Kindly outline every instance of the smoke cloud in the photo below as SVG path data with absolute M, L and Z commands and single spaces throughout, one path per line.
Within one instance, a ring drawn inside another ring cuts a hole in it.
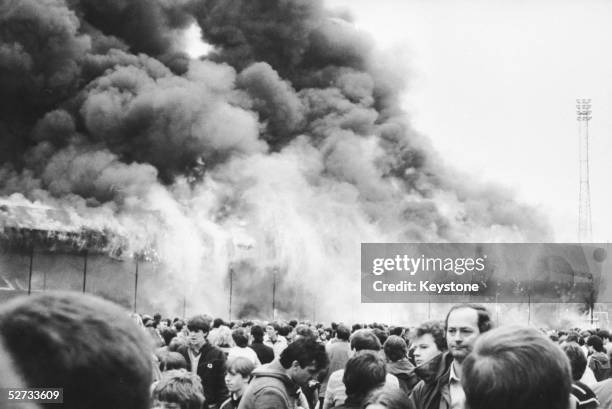
M 0 4 L 0 198 L 6 203 L 23 206 L 46 206 L 70 211 L 85 228 L 113 231 L 128 238 L 130 254 L 154 248 L 156 268 L 170 285 L 150 286 L 150 306 L 176 313 L 188 303 L 187 312 L 205 312 L 227 316 L 230 284 L 233 292 L 232 316 L 298 316 L 310 318 L 356 320 L 378 311 L 359 305 L 359 254 L 361 242 L 443 241 L 543 241 L 551 238 L 543 215 L 517 202 L 506 190 L 472 181 L 444 163 L 425 137 L 416 133 L 397 102 L 405 86 L 389 57 L 379 54 L 371 37 L 357 29 L 346 16 L 326 10 L 321 0 L 190 0 L 172 1 L 10 0 Z M 196 23 L 213 51 L 200 59 L 190 59 L 181 48 L 182 32 Z

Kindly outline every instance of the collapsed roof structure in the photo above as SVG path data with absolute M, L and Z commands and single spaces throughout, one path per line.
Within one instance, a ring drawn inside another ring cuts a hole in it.
M 115 258 L 123 258 L 128 247 L 128 242 L 127 238 L 107 228 L 98 230 L 84 225 L 67 211 L 51 207 L 14 205 L 0 202 L 0 247 L 9 250 L 19 250 L 36 249 L 42 251 L 72 253 L 86 251 L 91 253 L 106 254 Z

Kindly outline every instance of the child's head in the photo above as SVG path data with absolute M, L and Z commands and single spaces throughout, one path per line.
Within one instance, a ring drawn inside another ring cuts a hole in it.
M 226 369 L 225 382 L 230 393 L 235 393 L 243 391 L 247 386 L 251 376 L 251 374 L 255 367 L 252 361 L 244 357 L 237 357 L 227 362 Z
M 153 408 L 158 409 L 201 409 L 204 401 L 203 390 L 199 376 L 183 369 L 171 370 L 163 373 L 162 379 L 156 384 L 153 390 Z

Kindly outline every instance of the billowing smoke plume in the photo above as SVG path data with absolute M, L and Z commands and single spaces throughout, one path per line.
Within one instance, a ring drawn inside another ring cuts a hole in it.
M 417 134 L 397 103 L 403 90 L 402 75 L 394 71 L 392 61 L 376 51 L 373 40 L 344 17 L 327 11 L 319 0 L 4 0 L 0 6 L 0 195 L 5 200 L 73 211 L 87 227 L 117 231 L 129 238 L 130 253 L 154 247 L 160 267 L 173 284 L 156 288 L 155 300 L 168 300 L 168 308 L 175 308 L 187 298 L 190 310 L 226 314 L 230 283 L 233 291 L 233 315 L 271 316 L 272 301 L 281 314 L 352 319 L 368 309 L 359 306 L 359 251 L 361 242 L 441 241 L 538 241 L 548 238 L 548 230 L 540 215 L 497 187 L 478 185 L 448 168 L 423 136 Z M 212 52 L 196 61 L 181 51 L 181 33 L 192 24 L 198 24 Z

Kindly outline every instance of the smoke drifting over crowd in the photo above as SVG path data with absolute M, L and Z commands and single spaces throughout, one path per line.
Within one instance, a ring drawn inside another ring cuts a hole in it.
M 231 268 L 234 279 L 234 314 L 270 315 L 269 304 L 274 280 L 278 311 L 293 314 L 308 310 L 315 296 L 321 319 L 327 310 L 341 316 L 359 303 L 359 250 L 361 242 L 446 241 L 539 241 L 551 238 L 541 215 L 517 202 L 501 188 L 474 184 L 443 163 L 426 138 L 416 133 L 398 103 L 403 89 L 403 73 L 375 49 L 373 39 L 352 25 L 347 13 L 327 11 L 321 1 L 303 0 L 5 0 L 0 3 L 0 197 L 9 202 L 59 208 L 75 213 L 87 227 L 117 231 L 127 236 L 133 253 L 154 246 L 165 275 L 173 277 L 176 288 L 168 288 L 167 298 L 178 298 L 177 288 L 187 288 L 193 308 L 219 314 L 227 311 L 228 275 Z M 212 51 L 197 61 L 180 49 L 183 31 L 197 23 Z

